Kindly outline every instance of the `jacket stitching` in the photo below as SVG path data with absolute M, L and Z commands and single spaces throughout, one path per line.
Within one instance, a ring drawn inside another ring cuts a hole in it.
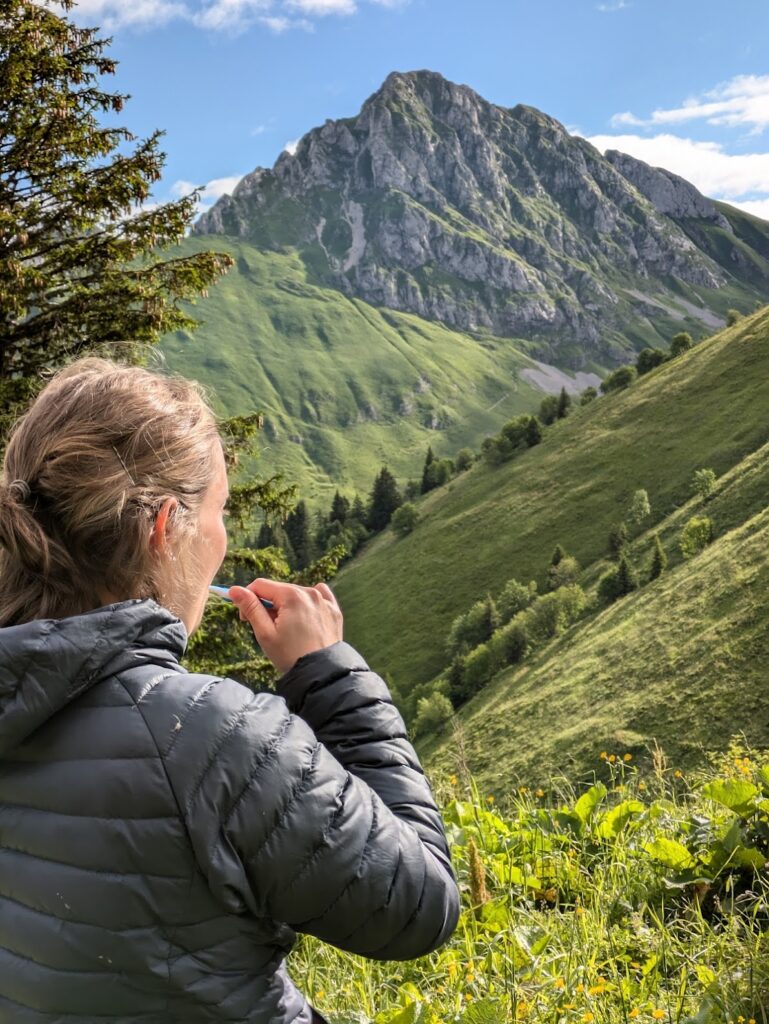
M 36 813 L 49 814 L 54 814 L 58 816 L 80 818 L 86 818 L 90 820 L 105 821 L 121 821 L 130 822 L 134 821 L 179 820 L 178 814 L 174 815 L 141 816 L 129 817 L 123 815 L 114 817 L 91 814 L 74 814 L 67 812 L 61 812 L 53 810 L 49 808 L 39 808 L 23 804 L 0 802 L 0 810 L 4 807 L 9 807 L 18 810 L 28 810 Z
M 230 717 L 227 721 L 230 727 L 220 738 L 213 750 L 200 776 L 185 802 L 184 813 L 188 814 L 191 806 L 202 785 L 205 778 L 215 761 L 224 745 L 240 726 L 250 708 L 250 703 L 245 703 L 235 715 Z
M 224 819 L 224 825 L 228 822 L 242 799 L 250 787 L 256 773 L 271 760 L 286 734 L 291 726 L 292 720 L 290 715 L 286 715 L 281 725 L 280 731 L 271 738 L 263 756 L 258 760 L 251 770 L 241 790 Z
M 171 672 L 163 673 L 150 680 L 149 684 L 143 689 L 135 699 L 135 704 L 138 704 L 153 689 L 162 681 L 178 673 L 171 671 Z
M 5 844 L 0 844 L 0 852 L 5 851 L 31 857 L 38 860 L 63 866 L 76 871 L 82 871 L 119 878 L 134 877 L 159 878 L 171 881 L 188 881 L 188 876 L 169 875 L 147 872 L 112 871 L 91 867 L 86 867 L 47 857 Z
M 335 795 L 335 799 L 340 797 L 343 801 L 334 812 L 322 834 L 320 842 L 295 876 L 285 891 L 290 892 L 311 867 L 321 853 L 327 846 L 328 839 L 345 809 L 343 797 L 346 791 L 352 785 L 352 776 L 349 772 L 342 787 Z
M 222 680 L 217 678 L 209 681 L 206 685 L 201 688 L 188 705 L 183 715 L 179 720 L 178 724 L 172 734 L 170 742 L 161 756 L 168 757 L 175 744 L 182 727 L 197 704 L 198 701 L 218 683 Z
M 303 791 L 316 768 L 319 755 L 322 748 L 320 743 L 316 743 L 311 755 L 310 762 L 303 767 L 299 779 L 293 788 L 286 804 L 280 812 L 278 819 L 268 832 L 266 836 L 255 850 L 249 854 L 249 860 L 254 860 L 259 855 L 269 842 L 273 835 L 282 828 L 285 818 Z M 225 828 L 234 813 L 241 798 L 245 793 L 245 789 L 223 823 Z M 211 849 L 215 848 L 221 840 L 221 836 L 217 835 L 216 839 Z

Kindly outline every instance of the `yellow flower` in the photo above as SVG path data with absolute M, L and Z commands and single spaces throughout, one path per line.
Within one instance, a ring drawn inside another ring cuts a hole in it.
M 652 1017 L 657 1020 L 663 1019 L 666 1015 L 666 1011 L 661 1009 L 657 1009 L 652 1012 Z
M 608 759 L 610 763 L 614 763 L 616 761 L 616 757 L 614 754 L 610 754 L 612 755 L 609 755 Z
M 607 758 L 607 754 L 606 751 L 602 751 L 599 756 L 601 760 L 602 759 L 606 759 Z
M 325 990 L 321 989 L 315 993 L 314 999 L 315 998 L 319 1000 L 323 999 L 325 996 Z
M 632 1019 L 636 1018 L 639 1014 L 640 1012 L 638 1008 L 637 1007 L 633 1007 L 630 1012 L 628 1016 Z
M 641 781 L 638 785 L 639 785 L 639 790 L 644 790 L 647 788 L 645 782 Z
M 581 1020 L 584 1022 L 590 1022 L 595 1019 L 593 1014 L 589 1011 L 582 1015 Z
M 536 791 L 536 796 L 540 798 L 545 796 L 545 792 L 542 788 L 538 788 Z
M 640 969 L 641 966 L 639 962 L 635 961 L 631 961 L 630 965 L 631 967 L 636 969 Z
M 528 788 L 524 786 L 525 787 L 519 787 L 518 792 L 522 795 L 528 793 Z
M 457 776 L 455 775 L 451 775 L 449 779 L 450 785 L 455 786 L 456 786 L 457 782 Z
M 565 979 L 559 976 L 554 983 L 556 988 L 561 989 L 565 988 Z
M 680 770 L 676 770 L 674 773 L 674 777 L 678 778 L 682 778 L 683 774 Z
M 630 753 L 625 753 L 623 756 L 623 760 L 627 762 L 628 762 L 633 759 L 631 758 L 634 756 Z
M 584 991 L 584 987 L 583 983 L 580 982 L 577 986 L 575 991 L 579 994 L 583 992 Z
M 493 804 L 494 802 L 494 797 L 493 795 L 489 795 L 486 799 L 489 804 Z
M 464 998 L 467 1002 L 472 1001 L 473 997 L 471 993 L 465 993 Z
M 576 906 L 575 909 L 575 914 L 580 915 L 585 913 L 584 908 L 581 906 Z

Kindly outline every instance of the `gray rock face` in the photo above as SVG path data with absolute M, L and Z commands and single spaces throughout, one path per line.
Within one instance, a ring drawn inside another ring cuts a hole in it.
M 616 152 L 605 158 L 588 141 L 570 135 L 560 123 L 528 105 L 504 108 L 486 102 L 468 87 L 449 82 L 434 72 L 392 73 L 355 118 L 327 122 L 303 136 L 293 155 L 284 151 L 271 170 L 258 168 L 196 222 L 195 234 L 222 233 L 246 238 L 265 248 L 296 246 L 317 275 L 342 291 L 376 304 L 419 314 L 464 330 L 487 329 L 499 335 L 539 340 L 550 354 L 565 341 L 578 344 L 583 361 L 596 356 L 610 362 L 620 358 L 615 344 L 634 312 L 627 288 L 662 291 L 671 278 L 708 289 L 721 288 L 735 271 L 691 229 L 690 224 L 730 226 L 713 204 L 682 179 Z
M 683 178 L 662 168 L 655 168 L 627 154 L 614 150 L 610 150 L 605 153 L 605 158 L 652 203 L 660 213 L 678 219 L 689 218 L 711 220 L 729 232 L 733 232 L 730 223 L 716 208 L 713 202 L 702 194 L 690 183 Z

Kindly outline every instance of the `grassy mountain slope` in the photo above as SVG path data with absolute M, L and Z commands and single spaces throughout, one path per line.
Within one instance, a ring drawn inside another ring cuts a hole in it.
M 165 338 L 160 346 L 169 368 L 209 385 L 218 412 L 234 415 L 261 410 L 265 413 L 265 443 L 258 465 L 259 473 L 282 472 L 288 482 L 298 481 L 307 504 L 327 510 L 336 487 L 351 497 L 356 490 L 366 494 L 384 462 L 401 482 L 420 476 L 428 443 L 437 456 L 453 456 L 463 445 L 477 449 L 486 433 L 497 431 L 510 416 L 535 409 L 544 395 L 519 376 L 519 370 L 537 365 L 523 350 L 528 343 L 460 333 L 408 314 L 378 309 L 334 290 L 308 284 L 304 265 L 296 254 L 265 253 L 246 243 L 209 237 L 187 239 L 179 251 L 190 253 L 210 248 L 231 252 L 237 265 L 214 286 L 205 302 L 191 310 L 203 323 L 192 336 L 180 331 Z
M 600 752 L 632 753 L 637 764 L 648 762 L 656 740 L 677 768 L 702 767 L 705 750 L 724 750 L 731 735 L 743 731 L 750 745 L 769 748 L 769 697 L 766 668 L 769 657 L 769 506 L 734 528 L 690 561 L 676 565 L 656 581 L 570 629 L 518 669 L 501 673 L 460 711 L 467 762 L 487 786 L 536 785 L 552 771 L 576 775 L 598 768 Z M 456 770 L 455 738 L 449 735 L 430 740 L 421 751 L 431 769 Z M 762 452 L 764 505 L 769 497 L 769 445 Z
M 644 487 L 649 493 L 653 522 L 660 522 L 689 500 L 693 472 L 709 466 L 721 477 L 769 440 L 769 310 L 765 309 L 695 346 L 691 352 L 643 377 L 630 390 L 603 397 L 547 429 L 542 444 L 498 468 L 478 463 L 455 481 L 425 496 L 418 505 L 424 520 L 403 540 L 386 530 L 334 579 L 334 587 L 345 613 L 345 634 L 377 671 L 386 673 L 402 689 L 434 677 L 445 665 L 443 644 L 453 618 L 488 591 L 497 594 L 508 578 L 537 579 L 542 590 L 553 546 L 559 542 L 586 567 L 605 555 L 610 526 L 624 517 L 634 490 Z M 754 501 L 766 501 L 760 487 L 753 490 Z

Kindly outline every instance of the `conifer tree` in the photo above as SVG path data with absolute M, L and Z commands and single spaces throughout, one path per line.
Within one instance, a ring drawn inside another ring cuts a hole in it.
M 366 525 L 366 513 L 365 506 L 360 496 L 356 494 L 349 514 L 350 518 L 354 519 L 363 525 Z
M 650 581 L 658 578 L 666 568 L 668 563 L 668 558 L 660 540 L 659 535 L 655 533 L 655 547 L 649 577 Z
M 100 124 L 100 114 L 121 112 L 127 95 L 102 91 L 99 79 L 115 72 L 117 62 L 103 54 L 109 40 L 97 38 L 97 30 L 80 28 L 66 19 L 74 0 L 59 0 L 64 16 L 28 0 L 4 0 L 0 17 L 0 430 L 4 430 L 44 384 L 39 372 L 86 354 L 120 357 L 123 362 L 142 363 L 147 346 L 170 330 L 196 327 L 196 321 L 179 307 L 179 302 L 202 293 L 234 261 L 224 253 L 204 252 L 162 261 L 156 250 L 181 240 L 195 213 L 198 191 L 182 199 L 136 213 L 161 176 L 165 155 L 158 149 L 160 130 L 127 151 L 136 138 L 127 129 Z
M 264 521 L 259 532 L 256 544 L 257 548 L 275 546 L 277 542 L 273 528 L 267 521 Z
M 285 530 L 291 543 L 296 562 L 296 568 L 301 569 L 306 567 L 310 560 L 310 540 L 308 514 L 305 501 L 301 500 L 286 518 L 285 525 Z
M 402 503 L 395 479 L 386 466 L 383 466 L 374 483 L 370 497 L 368 520 L 368 528 L 376 532 L 388 525 L 393 513 Z
M 427 452 L 424 464 L 421 485 L 421 494 L 427 493 L 431 489 L 431 485 L 428 473 L 429 466 L 434 461 L 434 455 L 431 446 L 428 446 Z
M 626 523 L 622 522 L 613 526 L 610 532 L 609 539 L 609 548 L 611 556 L 616 559 L 619 558 L 627 543 L 628 537 L 628 532 Z
M 564 387 L 562 387 L 558 400 L 556 415 L 558 419 L 564 418 L 567 416 L 571 403 L 571 397 Z
M 624 552 L 620 557 L 619 564 L 617 570 L 617 589 L 621 597 L 638 588 L 638 580 L 637 573 Z
M 350 509 L 350 501 L 345 497 L 341 496 L 338 490 L 337 490 L 332 501 L 331 509 L 329 517 L 329 522 L 338 522 L 344 524 Z
M 528 446 L 532 447 L 540 443 L 542 439 L 542 431 L 539 419 L 535 416 L 532 415 L 529 420 L 526 430 L 526 441 Z
M 557 566 L 565 556 L 566 553 L 560 544 L 557 544 L 552 556 L 550 566 Z

